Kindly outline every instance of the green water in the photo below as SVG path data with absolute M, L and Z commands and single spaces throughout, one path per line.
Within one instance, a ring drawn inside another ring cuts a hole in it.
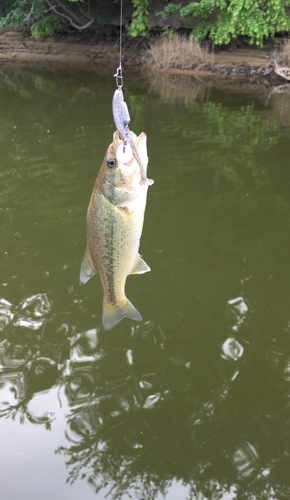
M 1 500 L 44 500 L 115 499 L 174 500 L 197 499 L 288 499 L 290 494 L 290 227 L 290 172 L 289 168 L 290 94 L 276 94 L 267 86 L 208 83 L 192 80 L 126 75 L 125 96 L 131 112 L 131 130 L 148 133 L 149 177 L 156 181 L 149 191 L 140 251 L 152 272 L 127 278 L 127 295 L 144 317 L 141 324 L 126 319 L 108 333 L 101 327 L 102 291 L 98 276 L 82 287 L 77 279 L 86 244 L 85 229 L 86 212 L 95 178 L 114 131 L 111 102 L 115 86 L 112 75 L 99 76 L 88 73 L 41 73 L 0 70 L 0 216 L 1 224 L 0 257 L 0 482 Z

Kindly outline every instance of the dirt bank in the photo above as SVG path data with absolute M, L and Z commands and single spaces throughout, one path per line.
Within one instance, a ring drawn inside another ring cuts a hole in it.
M 15 31 L 6 31 L 0 35 L 0 66 L 45 67 L 52 69 L 68 67 L 88 70 L 113 69 L 117 68 L 119 57 L 119 48 L 118 41 L 103 42 L 88 36 L 77 34 L 60 34 L 38 40 L 33 39 L 27 32 Z M 252 76 L 273 78 L 274 72 L 270 69 L 272 48 L 262 49 L 249 47 L 226 50 L 215 54 L 215 61 L 211 68 L 206 71 L 199 71 L 189 70 L 185 71 L 175 70 L 169 70 L 168 73 L 175 74 L 183 74 L 201 76 L 221 76 L 225 78 L 230 77 L 247 77 Z M 123 58 L 124 64 L 132 64 L 140 67 L 144 61 L 143 53 L 146 41 L 132 39 L 123 46 Z M 278 80 L 283 81 L 280 77 L 275 76 Z
M 1 66 L 13 65 L 32 66 L 50 67 L 54 66 L 58 67 L 71 66 L 83 67 L 86 69 L 94 69 L 100 65 L 112 65 L 116 66 L 119 50 L 117 45 L 99 43 L 96 45 L 85 44 L 76 36 L 58 37 L 60 36 L 52 36 L 37 40 L 28 35 L 19 31 L 9 31 L 0 34 L 0 62 Z

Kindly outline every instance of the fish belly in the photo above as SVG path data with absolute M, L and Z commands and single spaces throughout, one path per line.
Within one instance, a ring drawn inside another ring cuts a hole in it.
M 93 194 L 88 211 L 87 225 L 88 243 L 89 250 L 94 266 L 99 273 L 103 288 L 104 294 L 104 302 L 113 306 L 120 304 L 125 303 L 126 299 L 125 294 L 125 283 L 127 277 L 131 272 L 138 257 L 138 251 L 142 228 L 143 214 L 138 210 L 134 211 L 134 207 L 128 206 L 121 208 L 113 205 L 107 199 L 99 190 Z

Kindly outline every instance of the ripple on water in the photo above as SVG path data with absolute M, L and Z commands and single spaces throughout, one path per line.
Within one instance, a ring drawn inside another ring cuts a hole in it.
M 12 311 L 12 304 L 3 298 L 1 298 L 0 301 L 0 331 L 4 329 L 13 319 L 14 315 Z
M 74 373 L 70 378 L 65 385 L 65 394 L 68 400 L 71 405 L 77 405 L 87 400 L 94 391 L 95 387 L 95 380 L 93 374 L 89 372 L 84 372 L 80 373 Z
M 139 386 L 142 388 L 140 389 L 149 390 L 153 387 L 152 384 L 144 380 L 140 380 L 139 382 Z
M 50 303 L 46 294 L 38 294 L 30 297 L 22 301 L 19 306 L 18 311 L 15 315 L 14 322 L 14 326 L 21 326 L 32 330 L 36 330 L 40 328 L 43 324 L 45 320 L 46 315 L 50 312 L 51 308 Z
M 244 350 L 243 346 L 234 338 L 230 337 L 223 343 L 222 348 L 222 352 L 221 356 L 225 359 L 233 359 L 231 360 L 237 361 L 243 354 Z
M 281 366 L 281 365 L 285 360 L 285 351 L 280 347 L 276 345 L 271 345 L 264 353 L 264 355 L 270 369 L 274 371 L 279 370 Z
M 0 411 L 4 411 L 12 408 L 16 406 L 21 400 L 25 395 L 25 384 L 24 375 L 20 373 L 11 373 L 7 374 L 0 375 Z
M 126 361 L 129 365 L 133 365 L 133 353 L 132 349 L 128 349 L 126 352 Z
M 55 382 L 57 378 L 58 374 L 58 367 L 56 362 L 49 358 L 45 357 L 38 357 L 29 363 L 28 367 L 27 378 L 29 382 L 30 388 L 33 392 L 37 392 L 45 390 L 51 387 Z
M 46 424 L 50 422 L 55 419 L 56 414 L 60 407 L 60 402 L 58 392 L 59 388 L 53 387 L 55 388 L 35 394 L 32 399 L 28 402 L 27 409 L 27 414 L 31 422 L 39 424 Z
M 184 356 L 183 354 L 176 352 L 178 353 L 176 353 L 168 358 L 171 365 L 175 367 L 179 367 L 184 368 L 182 367 L 189 368 L 190 368 L 191 364 Z
M 248 442 L 242 442 L 233 453 L 231 457 L 231 461 L 236 472 L 242 478 L 248 478 L 252 475 L 255 470 L 257 463 L 259 457 L 255 447 Z
M 98 329 L 91 329 L 76 335 L 71 343 L 70 358 L 71 363 L 75 364 L 84 363 L 89 363 L 100 359 L 103 355 L 99 352 L 97 352 L 97 348 L 99 343 L 98 334 Z
M 3 346 L 0 345 L 0 368 L 2 367 L 8 369 L 16 369 L 23 365 L 25 365 L 29 359 L 31 355 L 31 350 L 27 348 L 27 346 L 19 344 L 9 346 L 9 343 L 4 341 Z
M 151 410 L 155 408 L 161 397 L 161 394 L 159 393 L 155 393 L 157 394 L 153 394 L 147 397 L 143 406 L 143 408 L 147 410 Z
M 237 331 L 246 318 L 248 311 L 248 307 L 243 297 L 238 297 L 233 299 L 232 299 L 227 302 L 227 310 L 226 308 L 227 315 L 235 321 L 235 323 L 232 327 L 232 330 Z
M 5 170 L 0 172 L 0 185 L 6 182 L 10 182 L 13 177 L 15 177 L 16 172 L 17 174 L 17 169 L 16 169 L 10 168 L 12 169 Z M 0 191 L 1 193 L 2 191 L 2 190 Z

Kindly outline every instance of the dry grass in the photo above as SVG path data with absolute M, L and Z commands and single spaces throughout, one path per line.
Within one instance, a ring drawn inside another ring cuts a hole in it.
M 203 68 L 208 65 L 213 64 L 214 60 L 214 56 L 209 51 L 208 47 L 201 47 L 200 43 L 190 38 L 176 34 L 172 37 L 162 36 L 158 40 L 151 44 L 147 54 L 150 66 L 164 70 L 171 68 L 183 69 L 183 70 Z
M 282 50 L 280 50 L 280 57 L 281 61 L 285 66 L 289 66 L 290 68 L 290 40 L 286 40 L 284 44 L 282 46 Z
M 274 69 L 276 73 L 277 74 L 285 79 L 289 81 L 290 79 L 290 40 L 286 40 L 283 44 L 278 52 L 275 52 L 273 59 Z

